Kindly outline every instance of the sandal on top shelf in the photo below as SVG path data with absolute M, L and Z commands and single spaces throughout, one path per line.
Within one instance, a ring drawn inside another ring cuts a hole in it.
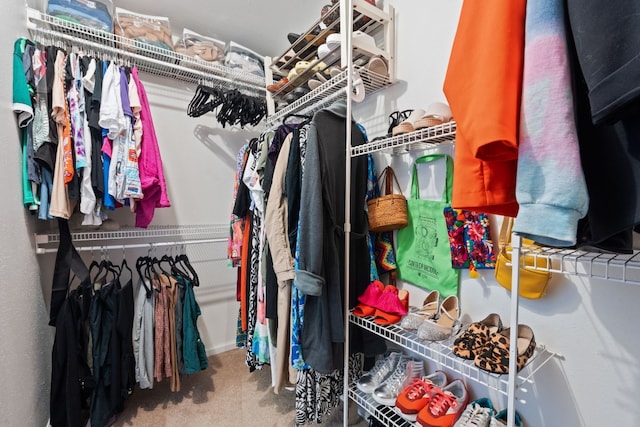
M 378 280 L 373 280 L 368 286 L 362 294 L 358 298 L 359 304 L 357 304 L 353 310 L 354 316 L 363 317 L 373 315 L 376 309 L 377 302 L 382 294 L 384 289 L 384 284 Z
M 396 126 L 392 128 L 392 135 L 395 136 L 402 134 L 413 132 L 415 130 L 414 123 L 421 119 L 425 115 L 425 110 L 421 109 L 414 109 L 408 117 Z
M 381 325 L 388 325 L 397 323 L 401 320 L 402 316 L 406 315 L 408 311 L 409 292 L 403 289 L 399 289 L 392 285 L 387 285 L 377 302 L 374 314 L 374 323 Z
M 452 114 L 450 108 L 447 104 L 440 102 L 436 102 L 429 105 L 425 111 L 424 115 L 413 123 L 414 129 L 417 130 L 442 124 L 452 120 Z
M 452 120 L 451 110 L 447 104 L 440 102 L 437 102 L 430 104 L 426 110 L 416 109 L 408 118 L 393 129 L 393 136 L 412 132 L 417 130 L 442 124 Z
M 459 319 L 460 313 L 458 297 L 455 295 L 450 295 L 443 300 L 439 308 L 437 318 L 427 319 L 418 327 L 417 335 L 419 339 L 431 341 L 440 341 L 445 340 L 456 334 L 460 330 L 461 323 Z
M 440 300 L 439 302 L 440 296 L 439 291 L 433 289 L 427 296 L 423 302 L 423 306 L 417 311 L 409 313 L 403 318 L 399 326 L 407 330 L 417 330 L 420 325 L 427 319 L 435 317 L 438 311 Z

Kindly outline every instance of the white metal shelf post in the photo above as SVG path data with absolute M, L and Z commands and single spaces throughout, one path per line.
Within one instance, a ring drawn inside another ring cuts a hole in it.
M 350 203 L 351 195 L 351 163 L 352 103 L 352 97 L 354 65 L 352 60 L 353 0 L 340 0 L 341 44 L 341 55 L 342 67 L 347 66 L 346 96 L 346 119 L 345 182 L 345 212 L 344 235 L 345 255 L 343 303 L 344 307 L 343 317 L 344 323 L 344 351 L 343 408 L 343 425 L 348 426 L 349 402 L 349 386 L 350 330 L 349 313 L 350 277 L 350 261 L 351 209 Z
M 507 417 L 507 427 L 515 427 L 515 407 L 516 397 L 515 399 L 517 370 L 518 348 L 517 342 L 518 336 L 519 302 L 520 257 L 522 238 L 517 233 L 513 233 L 512 238 L 512 283 L 511 294 L 510 323 L 511 327 L 510 331 L 509 366 L 508 391 L 507 406 L 508 410 Z

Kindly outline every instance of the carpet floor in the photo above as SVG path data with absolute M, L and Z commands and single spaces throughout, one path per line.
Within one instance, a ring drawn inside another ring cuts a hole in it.
M 245 364 L 245 350 L 237 349 L 209 357 L 209 367 L 205 371 L 181 377 L 181 391 L 174 393 L 169 390 L 169 384 L 167 380 L 155 384 L 153 390 L 144 390 L 136 389 L 134 393 L 125 403 L 125 409 L 117 418 L 114 426 L 195 427 L 213 426 L 220 427 L 253 426 L 276 427 L 293 426 L 295 418 L 295 395 L 293 391 L 284 390 L 278 395 L 272 392 L 270 370 L 267 366 L 263 370 L 250 373 Z M 338 406 L 322 425 L 333 427 L 343 426 L 342 406 Z M 369 425 L 361 419 L 354 425 L 360 427 Z M 350 416 L 356 415 L 352 412 L 354 407 L 350 405 Z

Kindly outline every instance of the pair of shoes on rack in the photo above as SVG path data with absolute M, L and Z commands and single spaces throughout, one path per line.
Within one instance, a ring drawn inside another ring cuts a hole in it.
M 398 396 L 395 403 L 396 411 L 405 419 L 409 421 L 415 422 L 418 414 L 423 408 L 427 406 L 431 397 L 442 390 L 446 385 L 448 381 L 446 374 L 442 371 L 435 371 L 434 373 L 420 378 L 415 378 L 412 383 L 402 390 Z
M 452 347 L 453 353 L 462 358 L 473 360 L 479 368 L 489 372 L 500 374 L 509 374 L 509 368 L 510 328 L 504 328 L 498 313 L 490 313 L 482 321 L 471 323 L 462 334 L 455 339 Z M 528 325 L 518 324 L 517 345 L 518 351 L 517 370 L 520 371 L 525 365 L 534 352 L 536 345 L 534 333 Z
M 359 303 L 353 310 L 354 315 L 359 317 L 374 316 L 373 322 L 380 325 L 389 325 L 399 322 L 403 316 L 407 314 L 409 305 L 409 292 L 403 289 L 399 290 L 395 285 L 385 285 L 378 280 L 374 280 L 358 298 Z
M 328 79 L 337 76 L 341 71 L 340 67 L 334 66 L 326 70 L 322 71 L 318 71 L 307 83 L 308 87 L 313 90 L 320 86 L 324 83 L 328 81 Z
M 463 381 L 459 379 L 455 379 L 442 387 L 436 387 L 432 388 L 430 394 L 425 394 L 424 398 L 423 407 L 418 411 L 415 419 L 418 425 L 425 427 L 452 427 L 456 421 L 460 418 L 468 402 L 468 391 Z
M 373 142 L 384 139 L 389 138 L 393 136 L 392 132 L 394 128 L 409 117 L 413 110 L 409 109 L 408 110 L 398 111 L 394 111 L 388 116 L 389 120 L 389 125 L 388 130 L 386 135 L 380 136 L 374 138 L 371 142 Z
M 460 304 L 456 295 L 448 295 L 437 308 L 435 314 L 431 314 L 429 310 L 423 318 L 423 322 L 419 324 L 417 334 L 421 340 L 434 341 L 442 341 L 454 336 L 459 332 L 462 325 L 460 321 Z M 427 295 L 427 299 L 434 299 L 431 295 Z M 431 307 L 434 305 L 431 301 Z M 417 325 L 414 322 L 412 326 Z M 410 321 L 405 322 L 410 324 Z
M 469 403 L 453 427 L 497 427 L 507 425 L 507 416 L 508 414 L 506 409 L 501 411 L 496 414 L 494 407 L 490 399 L 486 398 L 481 398 Z M 522 421 L 517 411 L 515 414 L 515 421 L 514 423 L 516 427 L 522 427 Z
M 357 388 L 366 393 L 370 393 L 375 401 L 381 405 L 392 406 L 394 405 L 399 394 L 403 390 L 417 378 L 421 378 L 425 375 L 424 362 L 420 359 L 407 356 L 399 352 L 389 352 L 385 357 L 377 361 L 373 368 L 359 379 L 357 383 Z
M 416 109 L 412 111 L 411 115 L 392 129 L 392 135 L 394 136 L 407 133 L 448 122 L 452 120 L 452 114 L 448 105 L 441 102 L 436 102 L 429 105 L 426 110 L 420 109 Z
M 399 326 L 407 330 L 417 330 L 425 320 L 437 317 L 439 306 L 440 308 L 440 294 L 438 290 L 434 290 L 429 292 L 429 293 L 424 300 L 421 308 L 416 311 L 413 311 L 404 316 Z

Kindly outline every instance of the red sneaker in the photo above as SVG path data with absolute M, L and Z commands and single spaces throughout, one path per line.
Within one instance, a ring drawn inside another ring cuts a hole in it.
M 443 388 L 432 395 L 428 403 L 417 415 L 417 422 L 424 427 L 452 427 L 456 421 L 461 415 L 467 406 L 468 400 L 468 395 L 467 390 L 462 380 L 456 379 Z
M 442 371 L 437 371 L 432 374 L 421 378 L 417 378 L 398 395 L 395 404 L 397 411 L 402 417 L 409 421 L 416 421 L 417 413 L 427 405 L 432 395 L 439 391 L 446 385 L 447 381 L 446 374 Z

